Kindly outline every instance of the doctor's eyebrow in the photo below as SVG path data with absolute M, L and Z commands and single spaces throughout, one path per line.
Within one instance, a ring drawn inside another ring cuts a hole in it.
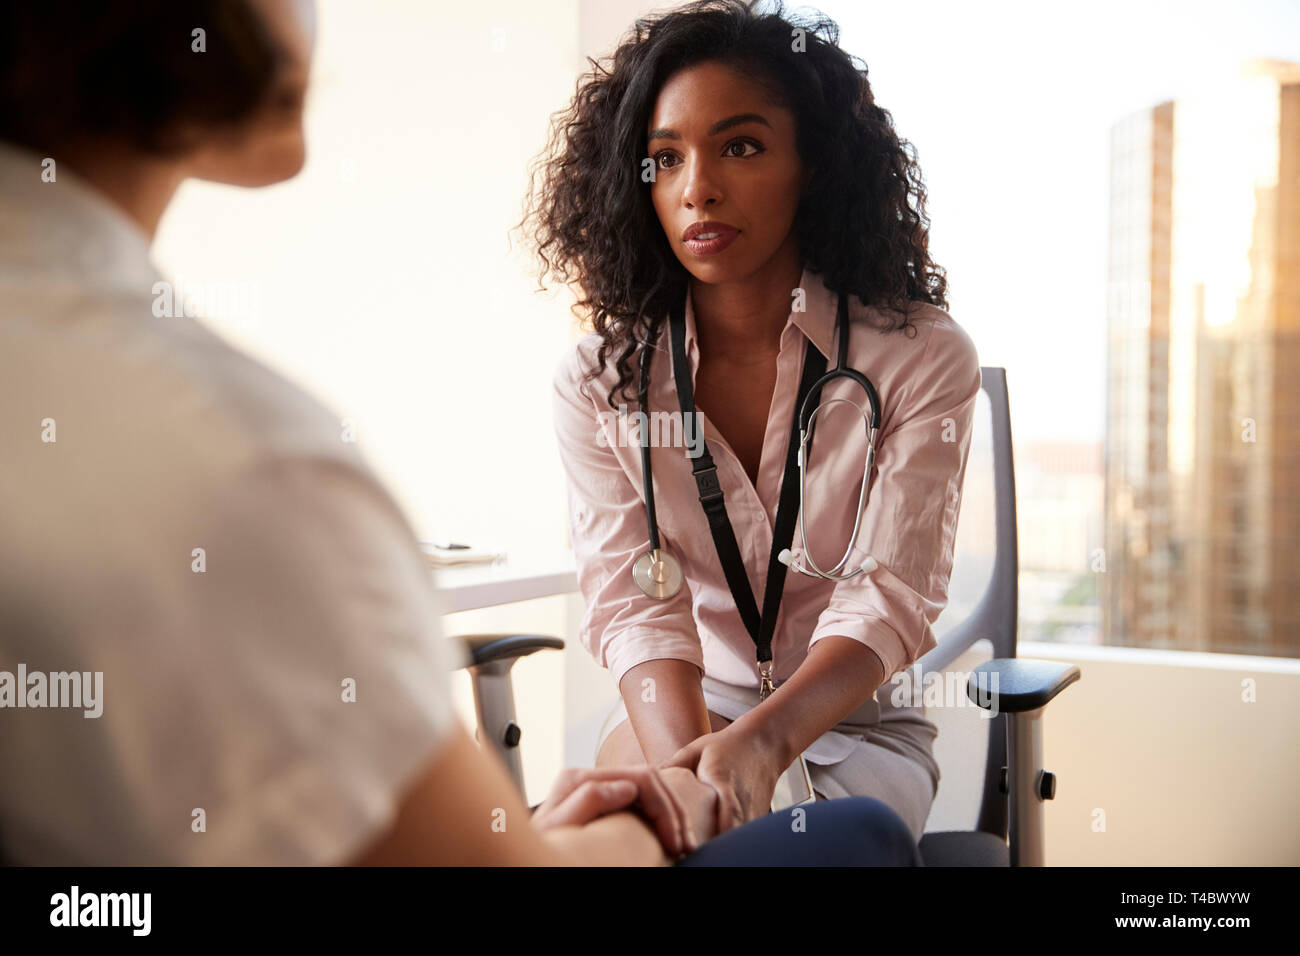
M 712 136 L 736 126 L 752 122 L 760 123 L 771 128 L 770 123 L 761 114 L 753 113 L 743 113 L 734 115 L 713 124 L 707 132 L 707 136 Z M 681 139 L 680 133 L 670 128 L 660 128 L 651 130 L 648 135 L 648 142 L 657 139 Z

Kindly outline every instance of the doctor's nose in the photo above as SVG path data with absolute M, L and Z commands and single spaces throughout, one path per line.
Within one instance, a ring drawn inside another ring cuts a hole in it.
M 683 202 L 689 208 L 699 208 L 715 206 L 722 200 L 722 193 L 710 170 L 697 166 L 691 170 L 686 186 L 683 192 Z

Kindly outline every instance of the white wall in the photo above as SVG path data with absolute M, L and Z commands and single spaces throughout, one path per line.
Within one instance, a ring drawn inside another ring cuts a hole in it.
M 183 187 L 162 225 L 156 251 L 164 265 L 188 278 L 237 280 L 255 286 L 260 306 L 255 322 L 212 323 L 259 357 L 304 385 L 356 424 L 357 442 L 401 500 L 420 534 L 520 546 L 554 546 L 563 540 L 566 516 L 547 400 L 552 369 L 572 337 L 567 293 L 534 296 L 530 261 L 507 248 L 507 231 L 521 218 L 527 164 L 544 143 L 548 115 L 571 94 L 577 47 L 577 6 L 569 0 L 498 0 L 486 5 L 420 0 L 320 0 L 318 41 L 308 111 L 309 164 L 295 180 L 266 190 L 246 190 L 190 181 Z
M 1081 667 L 1082 679 L 1068 688 L 1045 710 L 1045 765 L 1058 775 L 1057 797 L 1045 804 L 1048 865 L 1120 865 L 1222 866 L 1300 865 L 1300 769 L 1296 757 L 1297 729 L 1300 725 L 1300 661 L 1237 655 L 1023 643 L 1018 656 L 1071 661 Z M 1093 829 L 1104 813 L 1105 830 Z

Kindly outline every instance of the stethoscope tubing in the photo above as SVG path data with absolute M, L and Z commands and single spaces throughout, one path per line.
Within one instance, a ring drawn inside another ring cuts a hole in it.
M 841 293 L 837 305 L 837 365 L 815 382 L 801 404 L 799 419 L 800 441 L 798 453 L 799 488 L 799 527 L 804 567 L 783 558 L 783 562 L 803 574 L 834 581 L 846 580 L 876 568 L 877 563 L 869 556 L 863 566 L 845 574 L 837 573 L 845 566 L 857 544 L 864 509 L 869 497 L 870 474 L 875 460 L 875 441 L 881 420 L 881 403 L 875 387 L 865 375 L 847 366 L 848 323 L 847 301 Z M 853 531 L 847 551 L 830 570 L 822 570 L 812 557 L 808 544 L 806 524 L 806 482 L 811 441 L 817 413 L 836 403 L 852 404 L 864 418 L 868 447 Z M 674 596 L 681 588 L 682 576 L 679 562 L 674 556 L 662 550 L 655 506 L 650 446 L 646 435 L 640 435 L 640 445 L 650 549 L 639 557 L 632 573 L 639 587 L 650 597 L 665 600 Z M 825 386 L 842 377 L 856 382 L 866 393 L 871 415 L 849 399 L 833 398 L 821 403 L 819 395 Z M 647 341 L 641 350 L 639 390 L 643 406 L 648 402 L 651 350 Z M 816 406 L 809 405 L 815 395 L 819 398 Z M 663 581 L 675 582 L 664 587 Z
M 859 537 L 863 512 L 868 499 L 870 476 L 875 457 L 875 441 L 881 419 L 881 403 L 875 387 L 865 375 L 847 366 L 848 325 L 846 300 L 841 294 L 838 305 L 838 337 L 836 366 L 815 383 L 803 400 L 799 415 L 800 445 L 798 458 L 799 470 L 799 524 L 802 556 L 805 568 L 791 562 L 786 563 L 798 572 L 834 581 L 848 580 L 865 571 L 874 570 L 875 562 L 870 560 L 872 567 L 863 566 L 845 574 L 838 573 L 851 556 Z M 868 448 L 853 529 L 848 547 L 838 562 L 828 570 L 820 569 L 812 555 L 808 543 L 806 524 L 806 480 L 809 469 L 809 445 L 815 425 L 815 416 L 823 410 L 836 403 L 850 404 L 864 417 Z M 858 384 L 866 394 L 871 409 L 870 416 L 856 403 L 844 398 L 820 399 L 823 387 L 840 378 L 847 378 Z M 817 406 L 809 406 L 815 395 L 818 400 Z
M 855 518 L 855 523 L 849 545 L 841 559 L 829 570 L 822 570 L 812 557 L 807 541 L 807 532 L 805 524 L 806 509 L 806 478 L 808 470 L 805 457 L 811 432 L 808 428 L 801 428 L 799 455 L 799 475 L 800 479 L 799 496 L 800 507 L 799 521 L 803 560 L 816 576 L 831 580 L 847 580 L 863 572 L 863 567 L 844 575 L 837 574 L 850 557 L 859 537 L 862 516 L 867 499 L 870 472 L 874 462 L 875 428 L 871 426 L 865 412 L 855 403 L 847 399 L 834 398 L 818 404 L 813 415 L 836 403 L 844 403 L 852 406 L 861 414 L 866 422 L 865 431 L 868 442 L 868 448 Z

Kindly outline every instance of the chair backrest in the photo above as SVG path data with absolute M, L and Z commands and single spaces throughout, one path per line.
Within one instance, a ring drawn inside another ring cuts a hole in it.
M 994 513 L 994 546 L 992 570 L 981 598 L 970 615 L 938 637 L 938 645 L 918 661 L 921 674 L 945 670 L 981 638 L 991 642 L 993 658 L 1015 658 L 1018 604 L 1018 545 L 1014 474 L 1008 396 L 1004 367 L 981 367 L 982 389 L 987 396 L 990 415 Z M 1001 768 L 1006 764 L 1006 715 L 1000 714 L 986 721 L 989 735 L 976 828 L 1004 839 L 1008 838 L 1007 799 L 1000 791 Z

